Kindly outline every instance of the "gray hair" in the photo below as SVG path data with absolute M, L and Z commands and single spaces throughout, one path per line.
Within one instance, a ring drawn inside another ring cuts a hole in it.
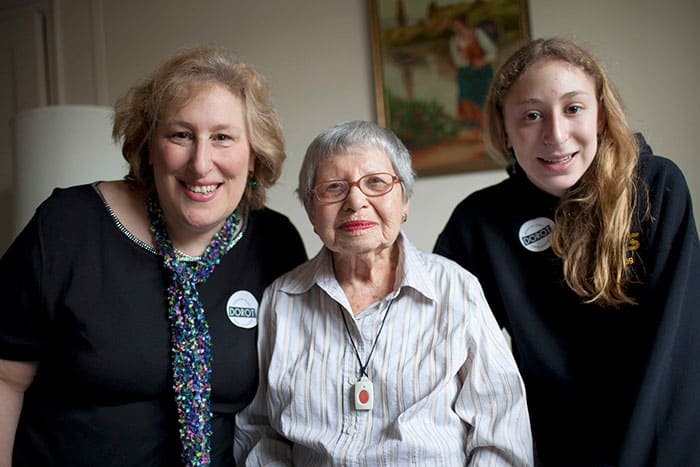
M 397 176 L 399 177 L 403 191 L 404 202 L 408 202 L 412 194 L 415 176 L 412 168 L 410 153 L 398 137 L 391 131 L 371 122 L 355 120 L 341 123 L 327 129 L 318 135 L 311 143 L 307 149 L 299 174 L 299 184 L 296 192 L 308 213 L 312 205 L 312 190 L 316 182 L 315 178 L 318 167 L 322 160 L 335 155 L 376 149 L 382 151 L 389 159 Z

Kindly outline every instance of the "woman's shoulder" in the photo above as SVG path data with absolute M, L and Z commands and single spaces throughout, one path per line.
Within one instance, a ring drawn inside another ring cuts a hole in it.
M 696 237 L 696 232 L 690 192 L 684 175 L 676 163 L 668 158 L 652 154 L 641 154 L 639 162 L 639 198 L 643 201 L 639 202 L 640 217 L 646 218 L 644 229 L 650 239 L 654 239 L 660 249 L 671 248 L 678 232 L 683 231 L 691 233 Z
M 652 181 L 659 179 L 673 181 L 682 181 L 685 185 L 685 178 L 679 166 L 674 161 L 669 158 L 651 153 L 643 153 L 640 154 L 639 165 L 639 173 L 641 178 L 645 180 Z
M 307 292 L 320 280 L 325 282 L 330 280 L 333 275 L 329 257 L 325 248 L 321 248 L 321 250 L 313 257 L 297 264 L 289 270 L 278 277 L 273 281 L 267 289 L 267 293 L 274 295 L 281 293 L 284 295 L 300 295 Z
M 46 199 L 44 203 L 61 203 L 74 201 L 79 202 L 91 199 L 94 195 L 96 182 L 89 183 L 65 187 L 57 187 L 53 188 L 50 195 Z
M 640 132 L 635 135 L 639 149 L 638 175 L 643 180 L 652 185 L 660 180 L 680 181 L 685 184 L 685 178 L 679 166 L 672 159 L 656 154 Z
M 477 190 L 469 194 L 458 203 L 455 208 L 455 212 L 476 214 L 479 213 L 491 213 L 497 210 L 498 206 L 503 206 L 505 202 L 512 198 L 515 187 L 511 177 L 500 182 Z
M 641 154 L 638 166 L 638 175 L 642 185 L 643 191 L 641 196 L 646 196 L 651 204 L 652 208 L 661 206 L 670 207 L 669 203 L 677 205 L 674 207 L 679 209 L 688 204 L 690 197 L 690 193 L 686 179 L 682 171 L 674 161 L 665 157 L 649 153 L 647 154 Z
M 275 269 L 275 277 L 292 269 L 307 259 L 307 255 L 303 241 L 297 229 L 287 216 L 268 208 L 246 211 L 245 232 L 241 245 L 252 255 L 256 255 L 259 261 Z
M 58 187 L 53 189 L 51 193 L 37 208 L 37 215 L 46 220 L 54 218 L 59 222 L 72 218 L 83 216 L 99 207 L 100 201 L 95 189 L 95 183 L 77 185 L 69 187 Z
M 51 193 L 37 208 L 32 217 L 22 229 L 14 243 L 20 248 L 33 248 L 38 245 L 43 245 L 41 250 L 55 253 L 59 252 L 64 257 L 69 256 L 69 250 L 79 244 L 86 236 L 93 235 L 96 230 L 95 226 L 99 221 L 100 215 L 106 216 L 106 211 L 95 188 L 94 183 L 63 188 L 54 188 Z
M 280 226 L 293 226 L 293 224 L 287 215 L 268 207 L 264 207 L 260 209 L 249 210 L 249 216 L 256 222 L 269 227 Z
M 450 280 L 454 280 L 463 285 L 473 282 L 477 282 L 476 276 L 455 261 L 442 255 L 421 250 L 417 250 L 419 259 L 420 258 L 423 270 L 428 271 L 437 279 L 444 278 L 450 278 Z
M 403 238 L 403 245 L 405 262 L 404 267 L 408 270 L 424 272 L 430 276 L 432 281 L 450 280 L 463 285 L 469 283 L 477 281 L 476 277 L 469 271 L 453 260 L 442 255 L 422 250 L 418 248 L 410 242 L 405 235 Z
M 264 206 L 262 209 L 248 210 L 248 229 L 253 232 L 266 242 L 272 241 L 281 248 L 289 249 L 293 246 L 297 247 L 304 244 L 299 231 L 287 215 Z M 306 259 L 305 253 L 303 258 Z
M 137 191 L 128 185 L 123 181 L 110 181 L 95 183 L 95 189 L 101 199 L 102 203 L 117 224 L 119 224 L 134 237 L 145 244 L 152 246 L 152 235 L 150 229 L 150 225 L 146 213 L 146 198 L 144 194 Z

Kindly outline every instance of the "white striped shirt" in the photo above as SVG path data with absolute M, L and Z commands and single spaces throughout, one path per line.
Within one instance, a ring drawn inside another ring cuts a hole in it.
M 519 466 L 532 465 L 532 440 L 523 384 L 509 349 L 493 317 L 475 277 L 448 259 L 415 249 L 402 233 L 397 241 L 401 250 L 395 291 L 355 316 L 334 274 L 331 253 L 325 248 L 313 259 L 275 281 L 264 293 L 259 312 L 259 339 L 260 386 L 252 404 L 238 416 L 236 435 L 236 457 L 239 464 L 253 465 L 346 466 Z M 368 366 L 368 375 L 374 386 L 374 408 L 370 411 L 355 411 L 352 390 L 361 370 L 342 318 L 343 312 L 364 365 L 390 300 L 392 304 Z

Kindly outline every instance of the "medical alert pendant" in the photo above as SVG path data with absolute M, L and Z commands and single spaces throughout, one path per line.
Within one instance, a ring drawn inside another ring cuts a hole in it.
M 373 409 L 373 386 L 371 381 L 364 375 L 360 380 L 354 384 L 354 401 L 356 410 L 360 410 L 367 411 Z

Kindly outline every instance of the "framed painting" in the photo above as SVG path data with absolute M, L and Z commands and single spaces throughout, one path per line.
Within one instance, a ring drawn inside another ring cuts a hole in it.
M 529 20 L 526 0 L 475 0 L 469 1 L 431 0 L 369 0 L 377 120 L 379 124 L 393 130 L 411 152 L 414 169 L 419 176 L 436 175 L 498 168 L 497 164 L 487 155 L 481 134 L 483 126 L 483 108 L 489 85 L 495 70 L 506 57 L 529 38 Z

